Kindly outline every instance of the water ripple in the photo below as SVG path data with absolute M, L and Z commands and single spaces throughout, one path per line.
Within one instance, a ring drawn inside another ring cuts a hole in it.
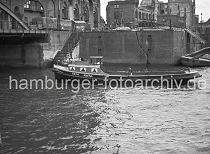
M 207 89 L 203 90 L 175 89 L 166 90 L 168 89 L 156 90 L 149 89 L 143 90 L 133 89 L 101 90 L 103 89 L 89 90 L 82 90 L 77 95 L 73 94 L 68 90 L 37 90 L 31 91 L 7 90 L 7 77 L 11 74 L 6 72 L 0 74 L 0 78 L 6 82 L 0 83 L 0 121 L 1 125 L 0 130 L 2 138 L 2 143 L 0 146 L 0 153 L 89 153 L 95 154 L 114 153 L 126 154 L 129 153 L 195 153 L 210 153 L 210 106 L 209 102 L 210 96 L 210 69 L 204 68 L 199 69 L 208 83 Z M 10 72 L 15 77 L 21 77 L 21 72 L 25 78 L 32 78 L 46 75 L 54 77 L 50 71 L 38 71 L 28 70 L 24 72 L 20 71 Z

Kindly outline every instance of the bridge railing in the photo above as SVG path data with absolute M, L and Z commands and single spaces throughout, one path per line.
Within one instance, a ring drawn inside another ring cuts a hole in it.
M 48 34 L 48 31 L 44 30 L 30 30 L 16 29 L 1 29 L 0 27 L 0 34 Z

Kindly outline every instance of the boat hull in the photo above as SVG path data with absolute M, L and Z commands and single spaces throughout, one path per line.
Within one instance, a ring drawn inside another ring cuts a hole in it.
M 210 66 L 210 60 L 209 58 L 205 58 L 202 56 L 210 55 L 210 47 L 205 47 L 207 48 L 204 48 L 200 50 L 187 55 L 188 56 L 183 56 L 181 57 L 181 61 L 182 65 L 190 67 L 203 67 Z
M 202 59 L 198 58 L 200 59 L 196 59 L 192 57 L 182 57 L 181 60 L 182 65 L 190 67 L 203 67 L 210 66 L 210 60 Z
M 201 75 L 197 72 L 190 72 L 171 74 L 153 74 L 135 75 L 115 75 L 103 73 L 101 74 L 89 74 L 81 72 L 77 72 L 65 70 L 54 68 L 53 71 L 55 75 L 56 80 L 60 81 L 71 80 L 78 80 L 82 82 L 82 81 L 87 80 L 92 81 L 97 84 L 101 85 L 106 83 L 107 82 L 114 82 L 118 81 L 124 83 L 124 82 L 128 82 L 128 83 L 132 82 L 135 84 L 139 83 L 141 81 L 142 83 L 151 84 L 151 82 L 161 83 L 160 81 L 172 83 L 179 83 L 186 84 L 189 80 L 201 77 Z

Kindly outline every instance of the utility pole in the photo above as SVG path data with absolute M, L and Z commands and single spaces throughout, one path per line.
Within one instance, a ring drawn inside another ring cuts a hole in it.
M 10 11 L 12 8 L 12 0 L 10 0 Z
M 58 3 L 58 12 L 57 25 L 57 29 L 60 30 L 61 29 L 60 16 L 61 5 L 60 2 L 62 1 L 59 0 Z
M 203 30 L 202 21 L 203 23 L 202 19 L 203 21 L 202 16 L 203 14 L 201 12 L 201 34 Z

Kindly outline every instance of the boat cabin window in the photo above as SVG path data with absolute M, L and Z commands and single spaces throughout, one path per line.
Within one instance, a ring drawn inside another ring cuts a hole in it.
M 90 59 L 90 64 L 93 65 L 100 65 L 104 62 L 102 62 L 103 57 L 101 56 L 91 56 Z

